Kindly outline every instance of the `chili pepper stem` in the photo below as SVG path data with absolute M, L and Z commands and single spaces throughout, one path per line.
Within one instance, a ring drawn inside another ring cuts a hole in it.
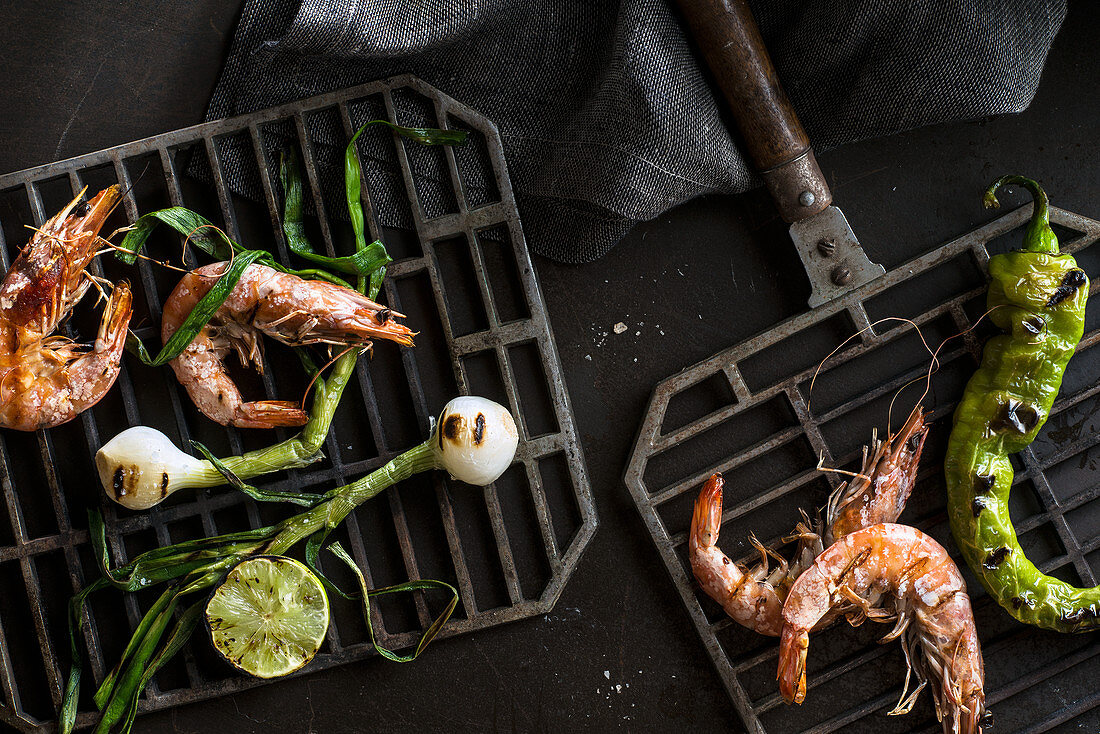
M 1016 185 L 1024 187 L 1032 194 L 1034 201 L 1033 215 L 1026 226 L 1022 250 L 1033 252 L 1059 254 L 1058 240 L 1050 225 L 1049 199 L 1046 193 L 1036 181 L 1017 175 L 1007 175 L 999 178 L 990 185 L 983 197 L 983 205 L 987 208 L 996 208 L 1000 205 L 995 193 L 1002 185 Z

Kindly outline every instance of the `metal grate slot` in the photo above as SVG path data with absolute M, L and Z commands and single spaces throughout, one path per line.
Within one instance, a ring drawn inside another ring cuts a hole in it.
M 353 231 L 342 217 L 343 145 L 359 124 L 378 117 L 421 126 L 443 124 L 472 131 L 473 143 L 459 150 L 420 148 L 378 125 L 359 138 L 368 231 L 396 257 L 381 297 L 421 333 L 413 351 L 379 343 L 372 360 L 362 362 L 336 416 L 322 462 L 262 479 L 266 488 L 323 491 L 360 477 L 426 437 L 430 420 L 455 393 L 484 389 L 516 415 L 522 438 L 514 465 L 496 485 L 479 490 L 435 474 L 415 478 L 354 512 L 337 535 L 375 586 L 428 576 L 450 580 L 461 592 L 461 605 L 440 636 L 467 633 L 551 610 L 597 526 L 594 505 L 555 346 L 512 196 L 498 130 L 482 115 L 407 75 L 227 120 L 212 122 L 0 177 L 0 265 L 6 266 L 28 236 L 23 224 L 40 224 L 86 184 L 93 190 L 118 181 L 127 194 L 105 231 L 131 223 L 140 213 L 172 204 L 192 207 L 247 246 L 271 249 L 284 262 L 289 256 L 280 223 L 279 151 L 292 142 L 303 154 L 308 234 L 331 256 L 354 251 Z M 147 549 L 186 538 L 230 532 L 277 522 L 293 509 L 256 503 L 226 488 L 174 497 L 149 513 L 132 513 L 106 501 L 90 480 L 95 449 L 132 423 L 152 425 L 181 445 L 195 438 L 221 455 L 259 447 L 290 434 L 221 428 L 198 413 L 169 370 L 147 368 L 127 354 L 117 385 L 102 402 L 69 424 L 40 434 L 0 433 L 0 584 L 0 722 L 25 731 L 48 730 L 59 703 L 68 654 L 64 611 L 69 596 L 97 573 L 90 551 L 84 507 L 100 504 L 107 523 L 111 560 L 118 565 Z M 86 616 L 88 670 L 79 723 L 92 723 L 91 693 L 116 659 L 156 592 L 125 595 L 107 592 L 91 599 Z M 138 710 L 153 710 L 238 691 L 262 681 L 234 675 L 200 639 L 153 681 Z M 105 257 L 98 266 L 107 278 L 128 278 L 135 289 L 134 331 L 150 344 L 159 344 L 160 308 L 179 276 L 144 261 L 131 268 Z M 438 599 L 417 594 L 371 605 L 380 643 L 392 648 L 408 646 L 438 611 Z M 325 645 L 305 673 L 373 655 L 358 608 L 334 597 L 332 623 Z M 307 384 L 290 353 L 269 342 L 264 377 L 240 376 L 245 394 L 294 399 Z M 149 254 L 159 259 L 178 259 L 183 238 L 159 229 L 149 241 Z M 96 331 L 98 311 L 85 302 L 65 329 L 84 341 Z M 406 228 L 382 230 L 379 211 L 395 214 Z M 350 588 L 348 573 L 330 562 L 326 570 Z M 187 251 L 189 266 L 207 261 Z
M 925 372 L 930 356 L 910 328 L 900 323 L 880 323 L 851 341 L 828 361 L 809 389 L 819 361 L 852 334 L 885 317 L 906 317 L 918 323 L 931 345 L 971 327 L 984 311 L 984 270 L 990 254 L 1016 247 L 1032 208 L 1027 205 L 903 265 L 841 299 L 788 320 L 659 383 L 648 406 L 624 479 L 735 708 L 749 732 L 845 732 L 940 731 L 927 695 L 908 717 L 885 717 L 898 698 L 905 667 L 898 647 L 874 644 L 884 630 L 869 624 L 854 630 L 842 624 L 816 635 L 810 652 L 808 702 L 799 708 L 784 705 L 775 687 L 777 642 L 741 628 L 696 587 L 687 558 L 687 534 L 692 504 L 704 479 L 714 470 L 727 473 L 721 544 L 732 559 L 749 556 L 748 535 L 776 539 L 798 522 L 797 508 L 819 508 L 838 477 L 813 471 L 818 454 L 835 466 L 853 465 L 874 427 L 885 428 L 890 400 L 902 386 Z M 1100 366 L 1100 310 L 1090 307 L 1084 339 L 1070 365 L 1052 417 L 1033 445 L 1013 459 L 1018 471 L 1011 510 L 1025 550 L 1044 571 L 1077 584 L 1095 585 L 1100 571 L 1100 436 L 1095 429 Z M 988 700 L 996 717 L 1014 731 L 1046 732 L 1073 720 L 1095 731 L 1100 703 L 1091 673 L 1100 650 L 1100 634 L 1056 635 L 1017 624 L 994 603 L 966 570 L 986 662 Z M 902 521 L 918 526 L 954 550 L 946 520 L 942 460 L 954 407 L 992 329 L 983 325 L 945 347 L 925 405 L 933 424 L 917 486 Z M 1100 249 L 1088 247 L 1100 238 L 1100 222 L 1055 209 L 1051 217 L 1063 232 L 1063 249 L 1074 252 L 1100 291 Z M 893 406 L 894 429 L 920 394 L 912 387 Z

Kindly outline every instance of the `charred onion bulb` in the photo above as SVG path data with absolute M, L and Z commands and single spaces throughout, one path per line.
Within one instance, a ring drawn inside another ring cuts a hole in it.
M 508 410 L 496 402 L 478 396 L 463 396 L 451 400 L 444 408 L 434 429 L 433 444 L 440 468 L 446 470 L 452 478 L 474 485 L 486 485 L 496 480 L 512 463 L 518 444 L 517 426 Z
M 196 458 L 182 451 L 161 431 L 145 426 L 134 426 L 118 434 L 97 451 L 95 460 L 101 483 L 108 496 L 118 503 L 130 509 L 139 510 L 149 509 L 178 489 L 217 486 L 225 481 L 210 463 Z

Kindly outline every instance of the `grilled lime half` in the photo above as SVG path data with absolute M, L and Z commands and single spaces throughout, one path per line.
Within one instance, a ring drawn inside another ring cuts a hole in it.
M 323 642 L 330 619 L 328 599 L 321 581 L 302 562 L 282 556 L 253 556 L 237 564 L 212 594 L 205 608 L 205 618 L 210 636 L 216 650 L 234 667 L 259 678 L 273 678 L 289 674 L 303 667 L 314 657 Z

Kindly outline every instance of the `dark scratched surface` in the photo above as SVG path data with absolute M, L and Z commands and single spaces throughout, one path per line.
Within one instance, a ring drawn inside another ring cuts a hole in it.
M 801 310 L 809 288 L 766 195 L 759 191 L 743 196 L 701 198 L 638 228 L 604 260 L 582 267 L 537 262 L 590 470 L 601 527 L 552 614 L 436 644 L 422 660 L 405 666 L 374 659 L 139 718 L 135 732 L 211 732 L 494 731 L 737 731 L 741 728 L 620 479 L 652 386 L 660 379 Z M 0 171 L 11 171 L 200 122 L 229 43 L 239 7 L 225 0 L 80 2 L 9 0 L 0 11 Z M 1033 107 L 1023 115 L 933 127 L 828 151 L 819 156 L 838 201 L 872 258 L 890 268 L 986 220 L 978 194 L 995 175 L 1016 171 L 1041 179 L 1057 206 L 1100 219 L 1100 58 L 1094 48 L 1100 8 L 1079 2 L 1058 37 Z M 1096 710 L 1067 725 L 1074 731 L 1100 731 Z M 631 328 L 615 336 L 612 326 L 621 320 Z M 997 731 L 1017 730 L 1007 721 Z

